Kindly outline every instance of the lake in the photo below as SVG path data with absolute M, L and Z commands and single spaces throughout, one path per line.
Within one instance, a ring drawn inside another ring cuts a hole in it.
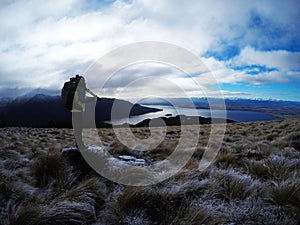
M 175 108 L 171 106 L 153 105 L 143 105 L 143 106 L 155 108 L 162 109 L 162 111 L 134 116 L 127 118 L 117 119 L 112 122 L 116 125 L 119 125 L 125 123 L 136 124 L 146 119 L 150 119 L 160 117 L 166 117 L 175 116 L 180 114 L 188 116 L 192 116 L 211 117 L 211 109 L 199 109 L 185 108 L 177 107 Z M 234 110 L 227 110 L 227 119 L 230 119 L 239 122 L 265 121 L 280 119 L 269 115 L 263 112 L 250 111 Z M 223 110 L 213 110 L 214 117 L 219 118 L 225 118 Z

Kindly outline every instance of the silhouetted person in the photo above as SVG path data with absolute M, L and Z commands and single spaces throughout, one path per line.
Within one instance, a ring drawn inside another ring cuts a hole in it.
M 77 148 L 82 149 L 86 148 L 82 140 L 82 133 L 84 125 L 84 121 L 85 105 L 88 102 L 95 100 L 94 98 L 88 98 L 86 97 L 86 93 L 87 91 L 91 94 L 96 98 L 97 98 L 97 96 L 87 89 L 86 84 L 84 77 L 77 75 L 76 74 L 75 81 L 78 84 L 76 90 L 74 94 L 73 105 L 71 112 L 72 112 L 73 127 L 75 136 L 76 146 Z

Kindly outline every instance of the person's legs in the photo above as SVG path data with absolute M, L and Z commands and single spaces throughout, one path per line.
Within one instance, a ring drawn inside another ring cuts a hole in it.
M 79 112 L 78 113 L 76 112 L 77 113 L 72 113 L 73 127 L 75 139 L 76 145 L 76 147 L 80 149 L 84 149 L 85 148 L 84 144 L 82 140 L 83 122 L 83 114 Z

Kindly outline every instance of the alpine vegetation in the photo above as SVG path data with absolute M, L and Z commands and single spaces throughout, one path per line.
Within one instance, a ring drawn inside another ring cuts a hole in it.
M 209 136 L 210 124 L 202 125 L 198 144 L 194 153 L 183 169 L 164 181 L 150 186 L 128 186 L 114 182 L 96 173 L 85 161 L 79 152 L 71 151 L 61 154 L 62 149 L 75 145 L 72 129 L 45 128 L 1 128 L 0 133 L 0 220 L 3 225 L 36 224 L 42 225 L 59 224 L 99 224 L 146 225 L 159 224 L 163 225 L 208 224 L 299 224 L 300 206 L 300 119 L 292 119 L 281 121 L 238 123 L 228 124 L 225 136 L 220 151 L 208 168 L 202 171 L 198 170 L 198 164 L 203 155 Z M 124 146 L 116 137 L 112 128 L 98 128 L 99 137 L 103 142 L 103 147 L 91 146 L 92 150 L 111 154 L 113 158 L 99 162 L 106 165 L 106 172 L 118 177 L 127 165 L 136 166 L 131 176 L 142 176 L 144 167 L 165 159 L 171 154 L 178 143 L 180 132 L 180 126 L 167 127 L 165 139 L 155 148 L 148 151 L 139 151 Z M 135 127 L 131 130 L 136 136 L 147 138 L 150 131 L 144 127 Z M 150 173 L 148 179 L 156 179 Z

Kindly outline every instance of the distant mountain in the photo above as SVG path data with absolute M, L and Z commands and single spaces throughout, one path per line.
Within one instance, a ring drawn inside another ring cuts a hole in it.
M 275 117 L 284 118 L 300 118 L 300 102 L 290 101 L 271 100 L 253 99 L 226 99 L 224 100 L 227 110 L 240 110 L 253 111 L 264 112 Z M 144 99 L 138 103 L 145 105 L 158 105 L 171 106 L 173 105 L 177 107 L 192 108 L 194 107 L 200 109 L 220 109 L 220 99 L 216 98 L 210 98 L 209 101 L 205 98 L 193 98 L 189 99 L 183 98 L 172 98 L 168 99 L 151 98 L 147 99 Z
M 1 108 L 5 107 L 12 99 L 10 98 L 0 98 L 0 111 L 1 109 Z
M 41 94 L 38 94 L 34 96 L 29 96 L 19 97 L 13 100 L 0 100 L 0 126 L 22 126 L 45 127 L 49 126 L 60 127 L 71 127 L 71 113 L 62 105 L 60 96 L 49 96 Z M 130 110 L 129 116 L 144 114 L 146 113 L 160 111 L 159 109 L 142 106 L 138 104 L 133 104 L 127 101 L 109 98 L 102 98 L 101 101 L 97 101 L 95 112 L 95 117 L 96 123 L 109 120 L 111 119 L 111 110 L 114 103 L 117 103 L 118 107 L 118 111 L 115 116 L 117 118 L 121 118 L 127 116 L 125 112 L 129 112 Z M 89 110 L 93 110 L 91 104 L 87 102 L 86 109 Z

